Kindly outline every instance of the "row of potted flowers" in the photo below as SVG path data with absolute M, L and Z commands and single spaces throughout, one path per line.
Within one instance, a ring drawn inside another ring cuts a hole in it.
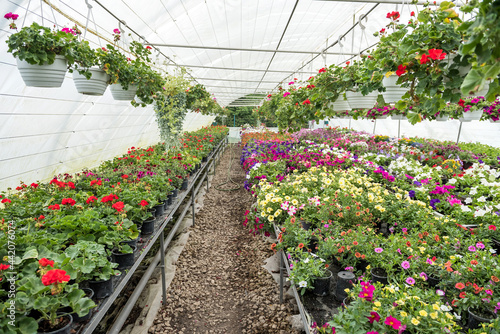
M 0 300 L 4 306 L 1 311 L 0 329 L 7 333 L 22 328 L 22 333 L 48 332 L 63 327 L 69 330 L 67 314 L 73 313 L 77 318 L 88 316 L 95 303 L 84 295 L 83 287 L 94 288 L 94 299 L 101 299 L 111 294 L 113 287 L 111 278 L 134 264 L 134 254 L 141 240 L 139 236 L 146 237 L 154 232 L 154 217 L 161 216 L 179 190 L 186 186 L 189 174 L 195 171 L 205 158 L 227 134 L 227 127 L 212 127 L 184 134 L 180 140 L 180 145 L 166 152 L 163 144 L 142 148 L 132 147 L 126 154 L 103 163 L 97 168 L 83 171 L 74 175 L 59 175 L 47 183 L 22 183 L 16 188 L 1 193 L 0 228 L 3 232 L 0 236 L 0 285 Z
M 380 182 L 397 178 L 381 168 L 377 161 L 371 161 L 361 153 L 355 159 L 349 151 L 337 152 L 330 141 L 323 139 L 321 145 L 311 142 L 261 143 L 262 151 L 251 152 L 246 158 L 255 160 L 258 155 L 269 161 L 250 162 L 249 178 L 259 178 L 259 183 L 251 188 L 257 197 L 256 207 L 247 213 L 245 224 L 249 224 L 254 231 L 269 229 L 274 224 L 279 225 L 279 244 L 271 246 L 288 252 L 292 270 L 291 279 L 302 289 L 311 288 L 313 276 L 318 277 L 330 266 L 375 280 L 379 278 L 386 284 L 392 284 L 391 289 L 401 289 L 406 294 L 425 299 L 426 303 L 410 309 L 403 305 L 398 309 L 373 304 L 373 300 L 355 301 L 353 309 L 348 308 L 325 327 L 317 327 L 344 333 L 383 330 L 390 332 L 422 332 L 447 328 L 452 332 L 457 330 L 457 317 L 461 317 L 472 306 L 472 311 L 491 315 L 498 301 L 498 265 L 493 242 L 497 225 L 487 223 L 471 232 L 463 226 L 468 220 L 449 217 L 436 217 L 428 202 L 414 199 L 409 192 L 398 184 Z M 359 321 L 352 323 L 353 318 L 371 317 L 365 310 L 369 307 L 378 308 L 371 311 L 398 325 L 387 327 L 387 323 L 376 321 Z M 283 160 L 280 152 L 290 148 L 316 159 Z M 429 318 L 420 315 L 434 304 L 445 309 Z M 439 285 L 430 294 L 427 288 L 437 280 Z M 441 168 L 434 167 L 435 171 L 430 178 L 439 178 Z M 396 294 L 393 304 L 404 305 Z M 497 331 L 498 320 L 492 324 Z M 353 288 L 361 291 L 359 283 Z M 270 158 L 266 154 L 270 151 L 274 151 Z M 394 261 L 387 261 L 388 255 Z
M 376 110 L 389 105 L 397 110 L 391 110 L 394 115 L 406 115 L 413 125 L 423 119 L 435 119 L 440 115 L 451 113 L 454 105 L 469 96 L 483 96 L 492 103 L 500 93 L 498 60 L 494 57 L 498 27 L 491 22 L 500 15 L 491 1 L 483 1 L 472 1 L 459 9 L 464 12 L 473 14 L 470 19 L 463 21 L 455 10 L 453 3 L 446 1 L 434 6 L 429 3 L 418 13 L 412 12 L 408 23 L 400 22 L 400 12 L 387 13 L 388 25 L 374 34 L 381 38 L 373 50 L 361 55 L 359 61 L 347 61 L 343 66 L 333 65 L 320 69 L 317 75 L 301 83 L 295 78 L 275 94 L 270 94 L 256 113 L 276 118 L 280 128 L 298 130 L 313 119 L 317 121 L 354 110 L 359 114 L 370 117 L 383 115 L 384 111 Z M 472 112 L 463 108 L 454 111 L 466 116 Z M 361 113 L 359 109 L 372 109 Z M 372 110 L 377 101 L 379 107 Z

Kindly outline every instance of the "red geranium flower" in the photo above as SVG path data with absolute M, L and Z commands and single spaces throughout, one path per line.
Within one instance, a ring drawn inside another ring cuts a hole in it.
M 117 202 L 111 206 L 119 212 L 121 212 L 122 211 L 124 207 L 124 203 L 122 202 Z
M 440 60 L 445 58 L 446 54 L 447 53 L 444 53 L 442 49 L 431 49 L 427 52 L 429 53 L 429 57 L 434 60 Z
M 305 104 L 310 105 L 311 103 L 312 102 L 308 99 L 307 99 L 301 103 L 303 104 L 301 105 L 307 105 Z
M 10 265 L 4 264 L 0 264 L 0 271 L 6 270 L 6 269 L 10 268 Z
M 402 65 L 398 65 L 398 68 L 396 72 L 396 75 L 400 76 L 404 74 L 405 72 L 406 74 L 406 66 L 404 66 L 401 64 Z
M 53 204 L 55 205 L 50 205 L 49 204 L 48 209 L 53 210 L 59 210 L 60 208 L 59 204 Z
M 3 198 L 5 199 L 2 199 L 1 203 L 11 203 L 11 200 L 7 198 Z
M 64 205 L 68 205 L 73 206 L 77 203 L 76 202 L 74 199 L 70 198 L 63 198 L 61 204 Z
M 149 203 L 147 201 L 143 200 L 139 203 L 139 205 L 144 207 L 148 205 Z
M 461 99 L 460 99 L 458 103 L 459 106 L 464 107 L 465 101 Z
M 66 274 L 66 270 L 57 269 L 53 269 L 48 271 L 45 275 L 43 275 L 41 279 L 43 284 L 46 286 L 53 284 L 64 283 L 69 281 L 70 280 L 70 276 Z
M 39 265 L 43 267 L 49 266 L 52 267 L 54 266 L 54 261 L 50 260 L 47 259 L 47 258 L 43 258 L 39 260 Z
M 421 56 L 420 63 L 420 64 L 424 64 L 428 62 L 429 60 L 429 59 L 428 55 L 424 54 Z
M 319 73 L 323 73 L 326 72 L 326 68 L 321 68 L 319 71 Z
M 30 186 L 35 189 L 39 186 L 38 184 L 34 183 L 33 182 Z
M 390 18 L 391 19 L 396 20 L 400 17 L 400 13 L 396 11 L 394 11 L 392 12 L 387 14 L 386 18 Z

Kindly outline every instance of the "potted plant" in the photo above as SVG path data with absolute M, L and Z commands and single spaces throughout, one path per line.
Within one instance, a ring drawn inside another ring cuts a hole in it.
M 60 87 L 63 83 L 68 64 L 72 63 L 71 51 L 75 44 L 76 38 L 67 28 L 60 31 L 55 31 L 34 22 L 29 26 L 27 26 L 9 36 L 6 42 L 8 46 L 8 52 L 13 54 L 16 59 L 19 71 L 26 85 L 32 87 Z
M 342 78 L 346 87 L 346 98 L 349 104 L 352 109 L 363 109 L 372 108 L 377 100 L 379 94 L 377 90 L 382 89 L 382 83 L 381 85 L 382 77 L 380 76 L 372 76 L 372 75 L 366 66 L 366 57 L 363 57 L 361 61 L 353 61 L 352 65 L 348 61 L 343 72 Z
M 315 294 L 319 296 L 326 296 L 329 292 L 330 282 L 333 273 L 327 269 L 329 265 L 325 263 L 325 260 L 312 253 L 303 251 L 300 243 L 297 248 L 289 248 L 288 252 L 291 256 L 291 267 L 290 280 L 297 284 L 303 295 L 307 289 L 312 289 Z
M 489 105 L 486 102 L 484 97 L 469 97 L 459 101 L 458 104 L 460 106 L 459 113 L 462 112 L 462 116 L 458 118 L 462 122 L 469 122 L 473 120 L 480 120 L 483 114 L 483 109 Z

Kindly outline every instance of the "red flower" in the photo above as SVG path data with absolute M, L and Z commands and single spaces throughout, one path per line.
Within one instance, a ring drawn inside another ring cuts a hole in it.
M 465 101 L 461 99 L 460 99 L 458 103 L 459 106 L 464 107 Z
M 123 180 L 124 179 L 127 179 L 129 176 L 126 174 L 122 175 Z
M 429 59 L 428 55 L 424 54 L 421 56 L 420 63 L 420 64 L 424 64 L 428 62 L 429 60 Z
M 139 205 L 144 207 L 148 205 L 149 203 L 147 201 L 143 200 L 139 203 Z
M 303 104 L 301 105 L 307 105 L 305 104 L 310 105 L 311 103 L 312 102 L 308 99 L 307 99 L 301 103 Z
M 98 185 L 102 185 L 102 181 L 100 180 L 93 180 L 90 182 L 90 186 L 92 186 L 96 184 Z
M 386 29 L 384 28 L 383 27 L 380 31 L 381 35 L 383 33 L 385 33 Z
M 350 61 L 348 61 L 347 60 L 346 65 L 349 65 L 350 63 Z
M 38 220 L 42 220 L 46 218 L 45 217 L 44 215 L 40 215 L 38 219 Z
M 496 230 L 496 226 L 494 225 L 489 225 L 489 230 L 491 230 L 495 231 Z
M 459 282 L 460 283 L 456 283 L 455 288 L 459 289 L 460 290 L 461 290 L 466 287 L 465 286 L 463 283 Z
M 67 184 L 69 188 L 74 189 L 75 189 L 75 186 L 73 182 L 68 182 Z
M 70 280 L 70 276 L 66 274 L 66 271 L 59 269 L 53 269 L 48 271 L 45 275 L 43 275 L 41 279 L 43 284 L 46 286 L 53 284 L 64 283 L 69 281 Z
M 397 68 L 396 74 L 399 76 L 404 75 L 402 74 L 406 73 L 406 66 L 404 66 L 401 64 L 402 65 L 398 65 L 398 70 Z
M 47 258 L 43 258 L 39 260 L 39 265 L 43 267 L 47 267 L 48 266 L 53 267 L 54 265 L 54 261 L 50 260 L 47 259 Z
M 2 199 L 1 203 L 11 203 L 11 200 L 6 198 Z
M 376 312 L 372 312 L 374 311 L 370 312 L 370 315 L 371 316 L 367 317 L 371 325 L 372 324 L 376 321 L 377 322 L 381 321 L 380 320 L 380 315 Z
M 459 295 L 460 298 L 465 298 L 466 296 L 466 292 L 461 292 Z
M 397 20 L 400 16 L 400 13 L 396 11 L 394 11 L 392 12 L 387 14 L 386 18 L 389 18 L 393 20 Z
M 318 73 L 325 73 L 326 72 L 326 68 L 321 68 Z
M 60 208 L 59 204 L 53 204 L 55 205 L 50 205 L 49 204 L 48 209 L 53 210 L 59 210 Z
M 117 202 L 111 206 L 119 212 L 121 212 L 122 211 L 124 207 L 124 203 L 122 202 Z
M 146 49 L 151 50 L 152 48 L 152 47 L 148 45 L 147 47 L 146 45 Z
M 434 60 L 443 59 L 444 59 L 446 55 L 446 53 L 444 53 L 442 49 L 431 49 L 427 52 L 429 52 L 429 57 Z
M 10 268 L 10 265 L 4 264 L 0 264 L 0 271 L 6 270 L 6 269 Z
M 89 204 L 97 200 L 98 198 L 95 196 L 90 196 L 86 201 L 87 204 Z
M 38 184 L 34 183 L 33 182 L 30 186 L 35 189 L 39 186 Z
M 413 10 L 410 15 L 413 17 L 414 15 L 415 17 L 415 12 Z
M 70 198 L 63 198 L 61 204 L 64 205 L 68 205 L 73 206 L 77 203 L 76 202 L 74 199 Z

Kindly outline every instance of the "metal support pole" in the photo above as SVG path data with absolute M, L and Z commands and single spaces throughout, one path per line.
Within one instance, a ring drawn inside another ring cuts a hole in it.
M 458 145 L 460 138 L 462 127 L 463 122 L 460 122 L 458 134 L 456 144 Z
M 165 307 L 166 303 L 166 284 L 165 263 L 164 236 L 164 232 L 163 229 L 160 235 L 160 253 L 161 262 L 159 267 L 161 268 L 162 290 L 162 296 L 163 304 Z
M 191 195 L 192 213 L 192 221 L 193 227 L 195 224 L 195 188 L 193 183 L 193 186 L 191 190 Z
M 375 134 L 376 124 L 377 120 L 375 118 L 373 130 L 373 134 Z
M 398 140 L 400 137 L 400 128 L 401 120 L 398 120 Z
M 284 267 L 283 258 L 283 251 L 281 250 L 279 251 L 280 263 L 280 303 L 283 303 L 283 265 Z
M 351 122 L 352 118 L 349 118 L 349 129 L 351 129 Z

